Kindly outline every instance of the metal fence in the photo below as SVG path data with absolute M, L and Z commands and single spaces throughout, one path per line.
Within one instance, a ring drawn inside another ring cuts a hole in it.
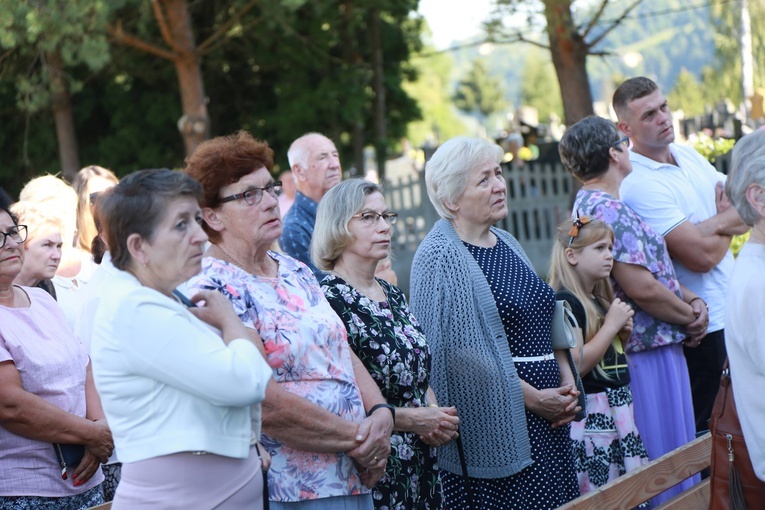
M 561 164 L 543 164 L 531 162 L 519 168 L 511 165 L 504 166 L 504 174 L 507 184 L 508 216 L 497 225 L 514 235 L 521 244 L 534 265 L 536 272 L 542 276 L 547 274 L 556 225 L 570 214 L 570 204 L 573 188 L 572 179 Z M 394 181 L 386 181 L 384 192 L 388 207 L 399 213 L 399 222 L 394 226 L 393 247 L 393 267 L 399 279 L 399 285 L 408 295 L 411 263 L 417 247 L 439 217 L 428 198 L 423 171 Z

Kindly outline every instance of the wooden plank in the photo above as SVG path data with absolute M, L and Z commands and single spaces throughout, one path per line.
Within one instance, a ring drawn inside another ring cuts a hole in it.
M 112 502 L 108 502 L 94 507 L 92 507 L 87 510 L 110 510 L 112 505 Z
M 712 440 L 708 432 L 703 436 L 615 480 L 596 490 L 578 498 L 559 508 L 559 510 L 595 510 L 625 508 L 633 508 L 672 487 L 702 470 L 710 465 Z
M 674 497 L 654 510 L 708 510 L 710 499 L 710 491 L 711 489 L 709 477 L 692 488 Z

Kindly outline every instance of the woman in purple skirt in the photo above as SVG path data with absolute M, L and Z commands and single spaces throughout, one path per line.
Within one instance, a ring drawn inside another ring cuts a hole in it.
M 635 310 L 633 331 L 625 348 L 631 377 L 635 421 L 649 457 L 653 460 L 695 438 L 695 428 L 689 376 L 682 346 L 697 347 L 706 333 L 708 322 L 707 308 L 702 300 L 679 283 L 663 237 L 654 231 L 631 209 L 619 199 L 619 185 L 631 171 L 628 149 L 628 139 L 621 136 L 613 122 L 592 115 L 567 129 L 559 145 L 561 159 L 569 172 L 583 184 L 576 197 L 573 213 L 600 219 L 612 227 L 615 236 L 613 249 L 614 265 L 611 275 L 615 296 L 626 302 Z M 655 505 L 690 487 L 699 480 L 695 476 L 651 500 Z

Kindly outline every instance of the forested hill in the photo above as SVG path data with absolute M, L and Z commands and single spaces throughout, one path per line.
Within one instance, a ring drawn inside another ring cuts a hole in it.
M 698 77 L 703 67 L 715 65 L 714 35 L 707 2 L 703 0 L 644 0 L 616 30 L 612 31 L 596 49 L 611 52 L 610 56 L 588 58 L 588 68 L 594 100 L 609 101 L 614 81 L 628 76 L 645 75 L 653 77 L 667 92 L 673 87 L 678 73 L 684 68 Z M 496 44 L 493 52 L 485 56 L 493 73 L 504 77 L 508 100 L 516 104 L 521 102 L 524 80 L 535 82 L 527 85 L 527 89 L 539 91 L 558 88 L 548 53 L 528 43 Z M 479 54 L 478 47 L 466 47 L 452 53 L 455 59 L 455 76 L 461 76 Z M 629 2 L 616 0 L 614 8 L 604 14 L 603 21 L 612 20 Z M 539 41 L 546 42 L 546 34 L 538 34 Z

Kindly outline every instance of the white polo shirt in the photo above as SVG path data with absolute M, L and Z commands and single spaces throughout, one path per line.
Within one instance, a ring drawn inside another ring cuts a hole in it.
M 718 182 L 725 182 L 726 176 L 718 171 L 704 158 L 693 149 L 672 143 L 669 148 L 678 166 L 658 162 L 630 150 L 630 160 L 634 171 L 621 183 L 620 198 L 633 209 L 655 230 L 665 236 L 686 220 L 697 224 L 717 214 L 715 202 L 715 187 Z M 724 329 L 724 315 L 725 297 L 734 263 L 733 253 L 729 250 L 717 266 L 707 273 L 693 272 L 675 258 L 673 262 L 679 281 L 689 289 L 699 295 L 709 306 L 709 332 Z

